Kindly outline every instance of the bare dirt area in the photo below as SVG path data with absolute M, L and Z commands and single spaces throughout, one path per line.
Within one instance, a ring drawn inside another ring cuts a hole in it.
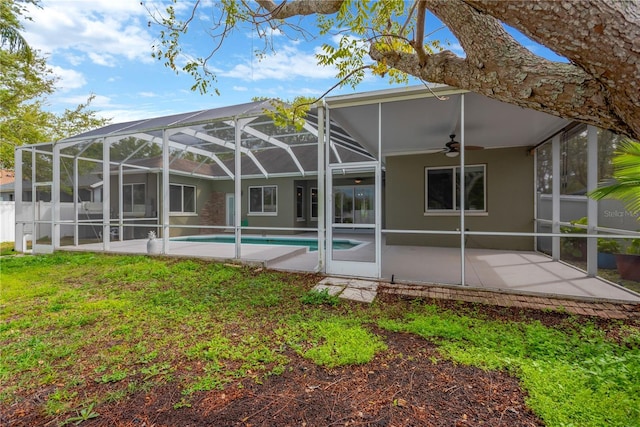
M 176 381 L 142 392 L 137 392 L 112 403 L 105 403 L 92 408 L 100 416 L 81 422 L 81 426 L 103 427 L 220 426 L 465 426 L 544 426 L 543 422 L 525 406 L 526 396 L 516 378 L 503 372 L 489 371 L 454 363 L 442 358 L 435 345 L 416 335 L 391 332 L 370 325 L 371 331 L 382 337 L 388 348 L 366 365 L 329 369 L 318 366 L 290 351 L 285 355 L 291 360 L 283 374 L 271 376 L 257 383 L 254 379 L 242 379 L 219 390 L 194 393 L 183 399 L 181 386 Z M 568 316 L 564 313 L 460 303 L 455 301 L 430 300 L 434 304 L 461 312 L 481 312 L 484 318 L 505 321 L 526 321 L 537 320 L 549 326 L 560 326 Z M 0 417 L 0 425 L 17 426 L 57 426 L 64 418 L 45 417 L 38 409 L 51 391 L 44 390 L 25 398 Z M 574 317 L 577 322 L 590 321 L 607 331 L 608 320 Z M 380 299 L 397 302 L 401 297 L 379 294 Z
M 181 400 L 181 392 L 177 385 L 169 385 L 143 393 L 139 393 L 117 403 L 98 406 L 93 409 L 101 416 L 82 422 L 82 426 L 158 427 L 163 426 L 478 426 L 542 426 L 542 422 L 525 407 L 525 397 L 515 378 L 501 372 L 488 372 L 442 360 L 434 346 L 422 339 L 413 335 L 376 330 L 386 341 L 389 350 L 367 365 L 326 370 L 292 354 L 290 368 L 283 375 L 270 377 L 261 384 L 249 380 L 227 387 L 223 390 L 191 395 L 189 406 L 174 408 L 175 403 Z M 9 424 L 15 426 L 57 425 L 54 420 L 24 413 Z
M 136 396 L 120 404 L 96 409 L 102 414 L 101 419 L 85 424 L 91 426 L 312 426 L 536 426 L 543 425 L 525 406 L 523 394 L 514 378 L 502 373 L 489 372 L 440 360 L 433 346 L 412 335 L 375 331 L 385 338 L 390 350 L 383 356 L 364 366 L 328 370 L 314 365 L 294 355 L 292 368 L 280 376 L 273 377 L 262 384 L 251 383 L 221 391 L 204 393 L 196 399 L 190 408 L 172 409 L 179 391 L 167 389 Z

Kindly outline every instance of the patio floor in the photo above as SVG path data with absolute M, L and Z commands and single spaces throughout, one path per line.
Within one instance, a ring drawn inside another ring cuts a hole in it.
M 505 291 L 520 294 L 554 295 L 558 296 L 605 300 L 640 302 L 640 295 L 613 283 L 598 278 L 588 277 L 584 272 L 564 263 L 552 261 L 548 256 L 539 253 L 478 249 L 465 249 L 465 282 L 469 288 Z M 384 281 L 400 283 L 457 285 L 461 284 L 460 271 L 460 254 L 458 249 L 454 248 L 383 245 L 382 258 L 382 277 Z M 288 271 L 317 271 L 317 252 L 307 252 L 306 248 L 291 246 L 281 246 L 242 244 L 242 262 L 257 263 L 271 268 Z M 235 249 L 234 244 L 222 243 L 203 243 L 170 241 L 171 256 L 197 257 L 227 261 L 234 261 Z M 111 241 L 109 252 L 138 254 L 146 253 L 146 240 Z M 64 246 L 63 250 L 102 251 L 101 242 L 76 246 Z M 358 259 L 357 251 L 365 253 L 372 251 L 374 245 L 370 242 L 351 251 L 349 259 Z M 359 240 L 369 240 L 361 236 L 349 236 Z

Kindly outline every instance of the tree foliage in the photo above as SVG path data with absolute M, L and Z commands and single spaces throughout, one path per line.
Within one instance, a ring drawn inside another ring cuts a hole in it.
M 67 109 L 63 114 L 55 114 L 45 109 L 47 97 L 55 92 L 56 79 L 43 56 L 29 46 L 20 32 L 23 28 L 20 19 L 26 12 L 26 4 L 39 4 L 36 0 L 17 1 L 11 0 L 2 0 L 0 7 L 0 73 L 0 141 L 0 166 L 4 168 L 14 168 L 14 147 L 26 144 L 55 141 L 70 135 L 105 125 L 109 120 L 97 117 L 89 107 L 93 97 L 73 109 Z
M 404 82 L 409 74 L 427 82 L 444 84 L 473 91 L 501 101 L 598 126 L 637 139 L 640 135 L 640 2 L 587 0 L 570 2 L 514 0 L 510 1 L 480 0 L 390 0 L 380 1 L 358 0 L 293 0 L 276 2 L 272 0 L 225 0 L 212 3 L 197 1 L 187 19 L 180 19 L 173 4 L 164 11 L 150 10 L 153 21 L 161 26 L 158 42 L 154 47 L 154 56 L 176 72 L 185 71 L 194 76 L 193 90 L 218 92 L 215 74 L 207 64 L 235 31 L 250 29 L 265 42 L 257 52 L 259 56 L 274 48 L 271 36 L 277 30 L 292 37 L 308 39 L 325 35 L 339 36 L 337 44 L 325 43 L 317 59 L 319 65 L 336 66 L 339 83 L 355 86 L 365 77 L 367 71 L 395 82 Z M 211 52 L 201 57 L 190 58 L 182 65 L 182 38 L 197 17 L 199 10 L 214 20 L 209 31 L 212 38 Z M 433 14 L 450 29 L 465 51 L 465 58 L 444 49 L 431 37 L 436 28 L 427 28 L 427 13 Z M 505 28 L 505 24 L 518 30 L 536 42 L 549 48 L 569 61 L 555 62 L 539 57 L 517 41 Z M 316 16 L 315 25 L 308 25 L 307 16 Z
M 0 25 L 0 49 L 27 57 L 32 56 L 32 50 L 22 35 L 19 31 L 22 27 L 18 18 L 23 15 L 26 9 L 26 4 L 37 4 L 36 0 L 25 0 L 19 3 L 11 1 L 4 1 L 0 3 L 0 21 L 2 25 Z
M 626 140 L 621 142 L 619 147 L 616 151 L 613 160 L 613 177 L 616 179 L 614 183 L 606 182 L 597 189 L 588 194 L 589 196 L 597 200 L 608 198 L 616 199 L 622 201 L 632 214 L 635 215 L 640 213 L 640 143 L 632 140 Z

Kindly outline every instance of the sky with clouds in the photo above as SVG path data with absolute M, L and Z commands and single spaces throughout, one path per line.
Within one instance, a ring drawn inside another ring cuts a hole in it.
M 92 93 L 95 97 L 91 107 L 101 116 L 120 122 L 248 102 L 255 96 L 291 99 L 298 95 L 319 96 L 336 83 L 335 70 L 317 66 L 315 56 L 323 40 L 305 41 L 274 33 L 272 38 L 276 49 L 259 60 L 253 51 L 262 44 L 250 30 L 235 32 L 209 62 L 209 66 L 217 75 L 216 86 L 221 94 L 202 94 L 189 90 L 194 82 L 191 76 L 181 73 L 177 74 L 152 57 L 151 47 L 158 37 L 159 27 L 150 25 L 149 9 L 162 9 L 168 3 L 159 2 L 142 5 L 139 0 L 42 0 L 41 8 L 33 8 L 28 12 L 33 20 L 24 22 L 24 35 L 30 45 L 46 55 L 51 69 L 59 79 L 56 93 L 49 98 L 47 108 L 57 113 L 86 101 Z M 183 45 L 185 55 L 205 55 L 214 43 L 208 33 L 215 1 L 205 0 L 200 13 L 196 16 Z M 390 88 L 387 82 L 377 78 L 367 78 L 356 90 L 363 91 Z M 447 48 L 460 55 L 462 51 L 448 31 L 442 29 L 433 36 L 449 44 Z M 193 5 L 193 1 L 180 1 L 176 6 L 178 13 L 188 13 Z M 353 88 L 348 87 L 333 91 L 333 95 L 353 92 Z M 525 40 L 534 51 L 540 48 Z M 545 56 L 550 56 L 549 52 L 541 52 Z M 433 28 L 440 26 L 434 22 Z

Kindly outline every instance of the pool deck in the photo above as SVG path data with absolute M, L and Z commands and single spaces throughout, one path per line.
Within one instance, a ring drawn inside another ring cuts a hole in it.
M 542 253 L 478 249 L 465 249 L 465 285 L 462 289 L 494 290 L 523 295 L 547 295 L 589 300 L 607 300 L 640 303 L 640 295 L 618 285 L 596 277 L 588 277 L 585 272 L 562 262 L 557 262 Z M 390 283 L 457 286 L 461 284 L 460 270 L 460 251 L 454 248 L 382 245 L 382 281 Z M 318 252 L 309 252 L 306 247 L 253 244 L 241 244 L 241 262 L 285 271 L 308 272 L 318 271 Z M 179 241 L 170 241 L 169 246 L 170 256 L 197 257 L 235 263 L 235 245 L 227 243 L 202 243 Z M 111 241 L 108 253 L 146 254 L 146 240 Z M 356 235 L 347 237 L 367 243 L 356 248 L 335 253 L 353 260 L 370 258 L 374 245 L 363 236 Z M 77 246 L 63 246 L 63 250 L 95 251 L 103 252 L 102 242 Z
M 305 254 L 317 254 L 314 252 L 308 252 L 305 246 L 291 246 L 255 244 L 242 244 L 242 262 L 249 264 L 257 264 L 269 266 L 290 258 Z M 192 242 L 175 240 L 170 242 L 170 256 L 195 257 L 231 262 L 235 262 L 235 245 L 228 243 Z M 115 241 L 110 242 L 108 253 L 131 254 L 147 254 L 147 239 L 139 240 Z M 92 243 L 75 246 L 65 246 L 61 249 L 76 251 L 88 251 L 103 252 L 103 243 Z

